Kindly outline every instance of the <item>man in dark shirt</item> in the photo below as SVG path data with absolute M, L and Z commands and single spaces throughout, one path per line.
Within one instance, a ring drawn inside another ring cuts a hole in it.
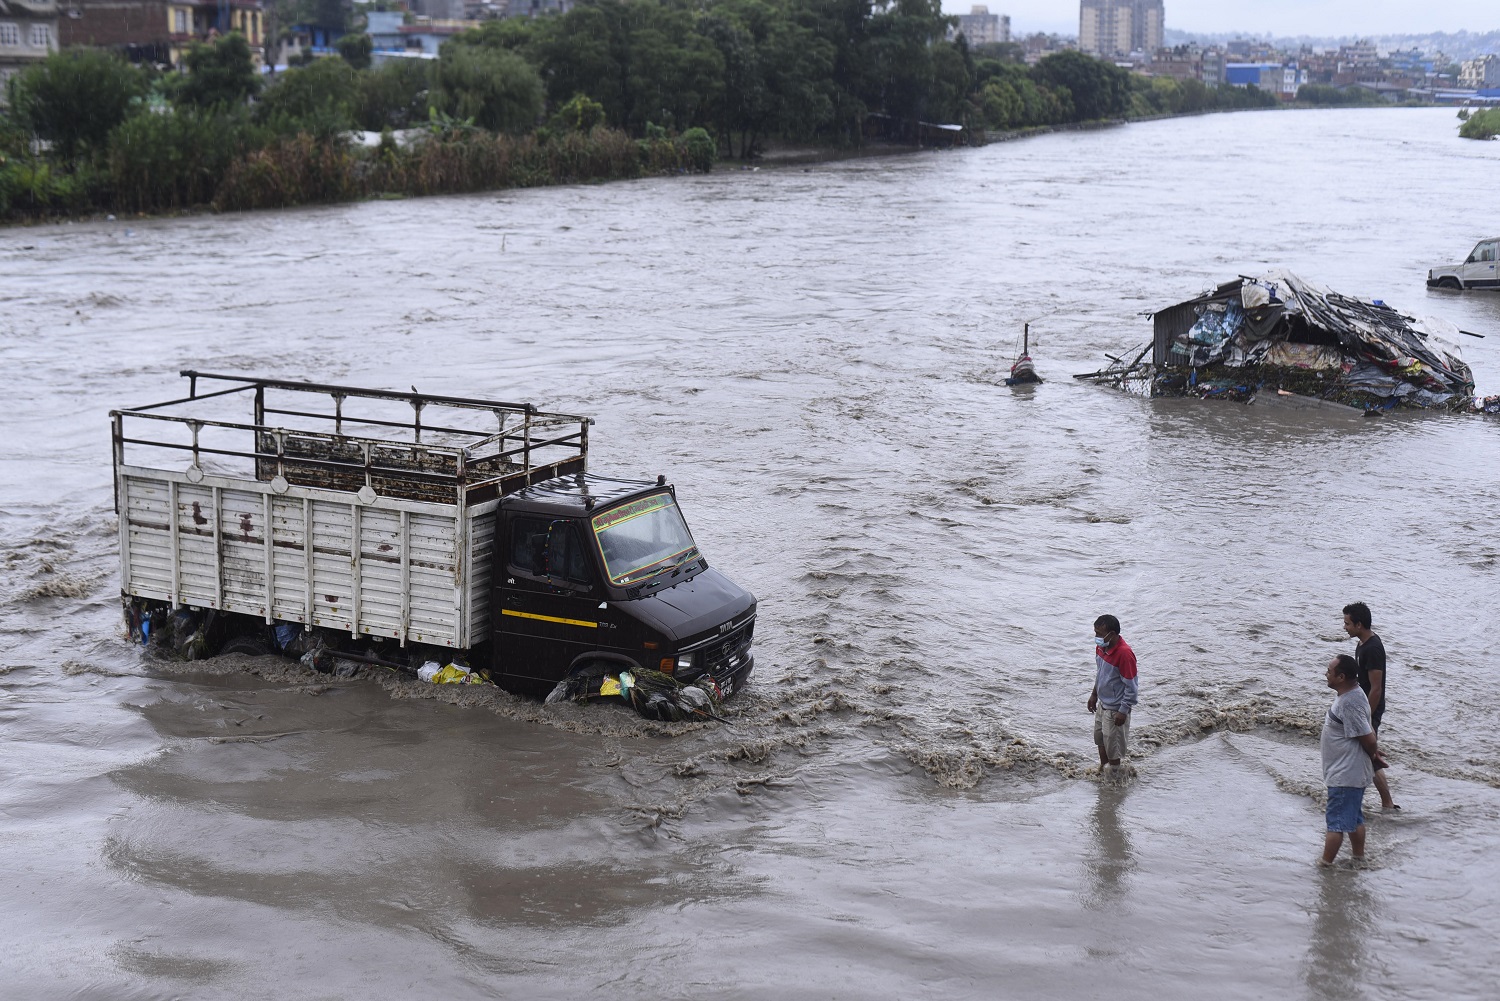
M 1343 623 L 1346 633 L 1357 640 L 1354 658 L 1357 666 L 1358 683 L 1367 696 L 1371 709 L 1371 722 L 1377 736 L 1386 706 L 1386 654 L 1382 639 L 1371 630 L 1372 618 L 1368 606 L 1361 601 L 1344 606 Z M 1393 801 L 1385 774 L 1386 763 L 1382 757 L 1375 760 L 1374 784 L 1380 796 L 1383 811 L 1393 811 L 1401 809 Z

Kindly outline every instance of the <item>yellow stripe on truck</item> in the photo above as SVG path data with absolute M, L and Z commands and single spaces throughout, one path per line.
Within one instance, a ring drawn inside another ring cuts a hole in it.
M 588 628 L 598 628 L 597 622 L 557 617 L 508 609 L 501 609 L 502 616 L 510 616 Z

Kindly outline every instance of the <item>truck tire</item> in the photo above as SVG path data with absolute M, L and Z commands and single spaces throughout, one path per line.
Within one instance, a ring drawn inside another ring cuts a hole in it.
M 612 665 L 605 661 L 592 659 L 575 665 L 544 699 L 547 704 L 573 699 L 592 685 L 597 690 L 597 685 L 604 675 L 620 670 L 624 665 Z
M 1462 286 L 1461 282 L 1456 278 L 1451 276 L 1446 276 L 1438 280 L 1437 287 L 1446 289 L 1461 290 Z
M 220 651 L 220 654 L 240 654 L 248 656 L 269 656 L 272 652 L 271 646 L 264 638 L 249 634 L 242 634 L 232 638 L 226 642 Z

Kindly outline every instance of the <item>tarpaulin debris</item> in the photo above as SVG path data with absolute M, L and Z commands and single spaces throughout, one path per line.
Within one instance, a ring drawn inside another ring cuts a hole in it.
M 567 700 L 587 702 L 599 699 L 624 702 L 646 718 L 673 722 L 709 719 L 723 721 L 719 714 L 724 696 L 716 680 L 708 675 L 703 675 L 686 684 L 664 673 L 644 668 L 608 674 L 599 669 L 574 674 L 557 685 L 545 700 L 549 704 Z
M 1347 296 L 1282 270 L 1255 277 L 1243 276 L 1199 296 L 1154 313 L 1154 341 L 1130 362 L 1081 376 L 1163 396 L 1220 397 L 1250 402 L 1263 390 L 1278 390 L 1368 409 L 1399 407 L 1473 409 L 1473 376 L 1458 347 L 1459 328 L 1441 319 L 1408 315 L 1382 302 Z

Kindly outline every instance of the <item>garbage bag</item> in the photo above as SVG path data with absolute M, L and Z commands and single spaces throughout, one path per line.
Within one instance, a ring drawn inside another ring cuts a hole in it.
M 435 661 L 428 661 L 418 670 L 418 679 L 437 684 L 483 684 L 482 679 L 470 672 L 468 668 L 452 663 L 440 667 Z

